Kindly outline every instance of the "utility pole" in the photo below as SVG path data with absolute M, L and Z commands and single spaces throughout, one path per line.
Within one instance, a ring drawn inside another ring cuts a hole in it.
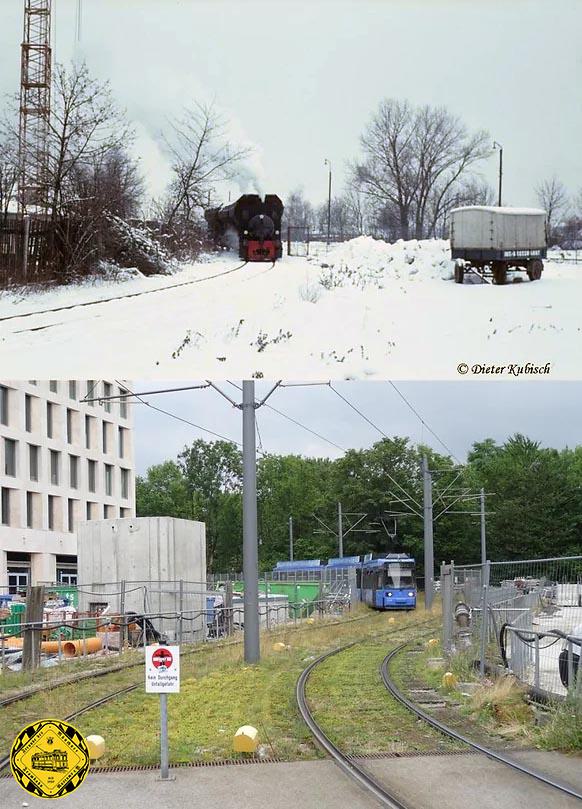
M 340 502 L 338 502 L 338 540 L 339 554 L 339 558 L 343 558 L 343 522 L 342 507 Z
M 503 163 L 503 146 L 494 140 L 493 147 L 499 149 L 499 169 L 498 192 L 498 206 L 501 207 L 502 205 L 502 185 Z
M 327 245 L 329 248 L 330 240 L 331 218 L 331 205 L 332 183 L 332 179 L 331 162 L 327 159 L 325 159 L 324 163 L 329 166 L 328 179 L 328 204 L 327 227 Z
M 432 477 L 429 468 L 427 455 L 422 458 L 423 490 L 424 541 L 425 596 L 425 610 L 431 609 L 433 600 L 434 553 L 433 540 L 433 514 L 432 491 Z
M 289 558 L 292 562 L 294 558 L 293 537 L 293 517 L 289 515 Z
M 257 663 L 260 658 L 259 620 L 258 609 L 258 550 L 257 527 L 256 470 L 255 382 L 243 381 L 243 400 L 242 404 L 243 418 L 243 567 L 244 589 L 244 658 L 246 663 Z
M 486 543 L 485 499 L 485 493 L 484 488 L 481 488 L 480 493 L 480 512 L 481 544 L 481 562 L 484 566 L 487 560 Z

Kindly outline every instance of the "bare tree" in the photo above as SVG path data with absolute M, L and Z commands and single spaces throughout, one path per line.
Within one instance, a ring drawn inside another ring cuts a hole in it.
M 440 194 L 440 189 L 436 189 L 430 201 L 428 212 L 428 234 L 433 237 L 446 237 L 447 221 L 450 210 L 455 207 L 476 205 L 489 206 L 496 204 L 495 190 L 486 182 L 475 177 L 471 176 L 450 187 L 445 195 Z
M 11 205 L 15 202 L 18 176 L 17 161 L 16 153 L 17 147 L 13 140 L 7 138 L 0 143 L 0 221 L 6 221 Z
M 192 107 L 186 110 L 182 118 L 171 122 L 171 133 L 164 138 L 172 160 L 173 179 L 164 206 L 166 224 L 170 226 L 178 219 L 184 222 L 191 222 L 196 216 L 200 209 L 206 206 L 214 184 L 236 176 L 237 170 L 242 160 L 250 154 L 250 148 L 236 146 L 230 143 L 227 136 L 227 123 L 216 112 L 212 105 L 206 105 L 195 102 Z
M 547 217 L 547 223 L 548 239 L 553 241 L 557 240 L 558 235 L 557 226 L 561 217 L 565 215 L 568 207 L 568 195 L 565 187 L 561 181 L 554 175 L 551 179 L 542 181 L 536 188 L 536 195 L 540 205 L 546 211 Z
M 285 201 L 284 216 L 284 227 L 290 226 L 313 230 L 316 226 L 316 216 L 312 204 L 305 198 L 303 190 L 300 188 L 291 192 Z
M 414 150 L 414 111 L 410 103 L 394 100 L 386 100 L 381 102 L 379 109 L 361 137 L 361 144 L 364 154 L 364 161 L 353 166 L 353 175 L 359 189 L 369 197 L 374 205 L 380 208 L 393 207 L 398 217 L 400 236 L 405 239 L 409 238 L 411 212 L 418 185 L 418 173 Z
M 462 122 L 442 107 L 435 108 L 428 106 L 415 108 L 407 102 L 390 99 L 381 102 L 379 109 L 362 136 L 363 161 L 354 166 L 353 175 L 356 186 L 370 198 L 381 220 L 392 229 L 397 222 L 398 236 L 408 239 L 412 229 L 416 238 L 421 238 L 433 229 L 439 218 L 444 201 L 472 165 L 489 153 L 489 137 L 483 130 L 470 135 Z

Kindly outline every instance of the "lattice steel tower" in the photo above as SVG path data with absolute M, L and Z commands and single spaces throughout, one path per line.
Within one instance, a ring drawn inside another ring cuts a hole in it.
M 52 0 L 24 0 L 24 31 L 21 49 L 21 77 L 19 143 L 19 209 L 22 213 L 33 207 L 40 212 L 46 212 L 48 207 L 49 185 L 49 166 L 48 143 L 51 101 L 51 22 Z

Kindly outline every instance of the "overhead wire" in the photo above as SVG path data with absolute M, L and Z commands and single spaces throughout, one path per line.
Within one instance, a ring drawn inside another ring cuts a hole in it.
M 447 445 L 422 417 L 407 398 L 400 390 L 393 381 L 388 380 L 388 384 L 393 388 L 398 395 L 405 403 L 413 413 L 419 420 L 422 426 L 427 429 L 427 431 L 431 433 L 452 458 L 453 458 L 460 464 L 461 462 Z

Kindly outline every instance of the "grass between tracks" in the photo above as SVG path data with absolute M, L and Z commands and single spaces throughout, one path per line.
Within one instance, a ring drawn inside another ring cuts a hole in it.
M 295 686 L 298 676 L 310 661 L 325 651 L 355 640 L 368 639 L 380 650 L 382 634 L 407 628 L 407 636 L 414 636 L 413 624 L 428 619 L 420 610 L 414 614 L 361 613 L 358 620 L 334 621 L 319 618 L 315 624 L 262 633 L 262 662 L 254 666 L 242 665 L 242 645 L 205 645 L 201 653 L 181 656 L 181 692 L 168 699 L 170 755 L 171 763 L 240 758 L 232 750 L 232 739 L 238 727 L 245 724 L 254 725 L 259 731 L 262 754 L 288 760 L 315 758 L 320 755 L 299 715 L 295 702 Z M 73 723 L 85 735 L 96 733 L 105 737 L 108 753 L 98 762 L 102 766 L 156 763 L 159 759 L 159 701 L 155 695 L 146 695 L 141 688 L 81 717 Z M 38 718 L 62 717 L 110 692 L 135 682 L 143 682 L 143 669 L 134 668 L 105 677 L 60 687 L 2 709 L 0 739 L 5 753 L 18 730 Z M 357 686 L 341 699 L 349 698 L 353 711 L 358 711 L 361 701 Z M 272 644 L 281 641 L 288 647 L 284 652 L 275 652 Z M 362 662 L 372 664 L 377 677 L 376 659 Z M 386 649 L 391 639 L 389 634 L 382 648 Z M 376 720 L 369 715 L 370 728 Z
M 447 706 L 437 714 L 442 721 L 475 741 L 497 748 L 533 747 L 582 755 L 582 704 L 574 699 L 545 708 L 535 707 L 527 698 L 527 689 L 511 676 L 501 676 L 494 679 L 486 678 L 481 682 L 473 665 L 473 655 L 468 652 L 455 655 L 449 660 L 433 668 L 428 665 L 428 658 L 438 658 L 441 654 L 440 645 L 412 657 L 402 657 L 394 672 L 397 683 L 406 691 L 407 686 L 432 688 L 441 694 Z M 470 683 L 475 693 L 462 695 L 462 689 L 444 688 L 442 680 L 445 671 L 451 671 L 461 683 Z

